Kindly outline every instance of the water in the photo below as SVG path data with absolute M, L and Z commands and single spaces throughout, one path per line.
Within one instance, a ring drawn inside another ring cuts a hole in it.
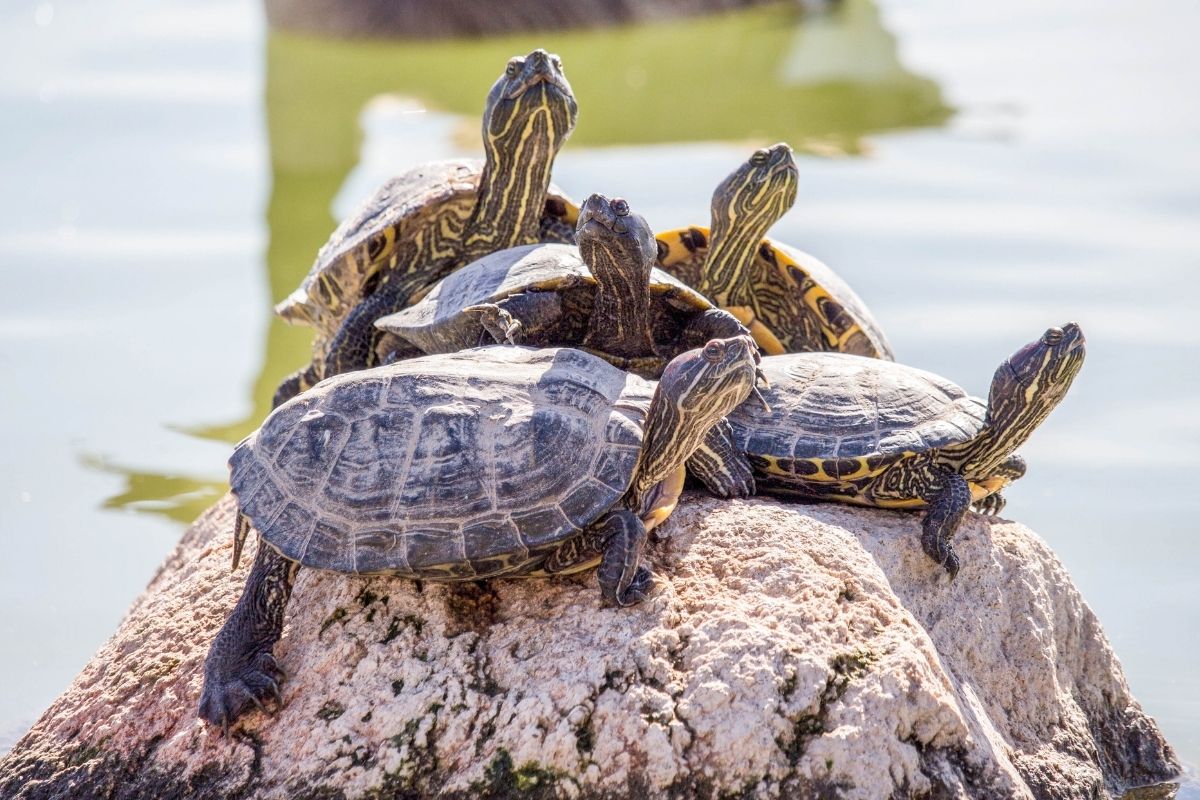
M 419 160 L 477 154 L 481 97 L 507 56 L 542 45 L 561 53 L 581 104 L 580 126 L 556 166 L 556 181 L 578 198 L 592 191 L 621 194 L 660 228 L 705 221 L 711 188 L 755 145 L 785 139 L 802 149 L 800 202 L 772 232 L 833 264 L 870 304 L 903 361 L 945 374 L 980 395 L 1001 359 L 1049 325 L 1076 318 L 1089 334 L 1089 361 L 1068 398 L 1025 448 L 1031 472 L 1009 492 L 1008 513 L 1050 540 L 1103 622 L 1137 695 L 1187 763 L 1200 763 L 1200 579 L 1194 475 L 1200 464 L 1197 279 L 1200 262 L 1200 105 L 1194 91 L 1200 56 L 1190 40 L 1200 9 L 1189 2 L 1041 4 L 1024 0 L 991 9 L 974 4 L 848 1 L 839 14 L 804 21 L 789 7 L 607 32 L 513 37 L 479 42 L 353 45 L 268 34 L 256 7 L 224 0 L 197 6 L 176 0 L 9 3 L 0 14 L 0 396 L 6 442 L 0 462 L 0 686 L 0 751 L 15 740 L 108 636 L 187 522 L 222 493 L 228 447 L 263 417 L 276 382 L 306 358 L 306 332 L 273 322 L 269 306 L 295 286 L 335 223 L 381 180 Z

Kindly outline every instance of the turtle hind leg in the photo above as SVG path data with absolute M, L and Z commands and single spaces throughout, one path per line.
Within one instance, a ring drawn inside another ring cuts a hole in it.
M 632 511 L 623 509 L 610 512 L 590 528 L 587 535 L 589 549 L 600 552 L 601 560 L 597 573 L 603 599 L 609 604 L 624 607 L 642 602 L 654 588 L 654 580 L 651 571 L 640 563 L 646 536 L 645 525 Z
M 927 498 L 929 508 L 923 522 L 922 546 L 927 555 L 944 568 L 952 579 L 957 575 L 960 565 L 958 557 L 951 548 L 950 541 L 971 504 L 971 494 L 968 482 L 955 471 L 944 469 L 936 473 L 939 487 L 931 498 Z
M 285 609 L 293 587 L 298 564 L 288 560 L 260 540 L 257 553 L 241 598 L 214 640 L 205 662 L 203 687 L 198 710 L 199 718 L 226 731 L 230 724 L 251 708 L 265 709 L 268 701 L 283 702 L 278 684 L 284 677 L 271 651 L 282 633 Z
M 374 323 L 382 317 L 403 307 L 407 301 L 407 297 L 399 288 L 389 288 L 398 284 L 389 283 L 354 307 L 341 324 L 330 343 L 326 357 L 323 372 L 326 377 L 367 368 L 375 364 L 377 346 L 385 333 L 374 327 Z
M 276 408 L 316 384 L 319 380 L 312 365 L 310 365 L 292 373 L 280 383 L 272 398 L 272 409 Z

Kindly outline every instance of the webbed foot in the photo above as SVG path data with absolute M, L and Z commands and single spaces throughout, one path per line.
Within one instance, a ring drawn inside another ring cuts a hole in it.
M 1006 504 L 1006 499 L 998 492 L 987 496 L 981 499 L 974 504 L 974 509 L 981 514 L 991 516 L 995 516 L 1002 512 Z
M 227 733 L 231 724 L 253 707 L 266 712 L 270 700 L 282 705 L 280 683 L 287 678 L 272 653 L 273 647 L 280 637 L 286 605 L 290 596 L 298 565 L 260 541 L 242 596 L 214 640 L 204 664 L 204 681 L 197 716 Z M 249 529 L 249 522 L 240 513 L 236 527 L 239 534 Z
M 475 314 L 485 331 L 492 336 L 496 343 L 519 344 L 522 337 L 522 324 L 505 309 L 496 304 L 486 303 L 463 308 L 463 312 Z
M 212 725 L 220 727 L 224 735 L 228 735 L 229 726 L 254 707 L 270 716 L 275 712 L 266 705 L 272 701 L 280 707 L 283 703 L 280 685 L 286 678 L 270 651 L 261 651 L 245 659 L 231 659 L 206 663 L 205 680 L 198 711 L 199 717 Z
M 607 605 L 626 607 L 642 602 L 654 587 L 654 579 L 650 570 L 639 563 L 646 535 L 642 521 L 630 511 L 624 509 L 610 513 L 595 524 L 588 534 L 593 550 L 601 552 L 601 561 L 597 573 L 603 601 Z
M 946 570 L 952 581 L 960 570 L 960 560 L 951 547 L 949 542 L 938 536 L 926 532 L 922 537 L 922 546 L 925 553 Z
M 640 565 L 628 587 L 616 597 L 616 604 L 622 607 L 630 606 L 643 602 L 653 591 L 656 585 L 653 573 L 650 569 Z

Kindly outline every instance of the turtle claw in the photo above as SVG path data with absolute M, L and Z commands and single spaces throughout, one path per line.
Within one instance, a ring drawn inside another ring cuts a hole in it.
M 652 572 L 646 566 L 639 566 L 630 584 L 618 598 L 618 605 L 623 608 L 640 603 L 648 597 L 655 587 L 655 580 Z
M 274 716 L 267 703 L 273 700 L 277 708 L 283 705 L 282 693 L 275 677 L 271 673 L 275 659 L 266 652 L 253 659 L 250 665 L 230 674 L 206 674 L 205 681 L 198 710 L 198 717 L 215 726 L 220 726 L 223 736 L 228 736 L 230 725 L 247 712 L 255 708 L 269 716 Z
M 1006 499 L 998 492 L 982 498 L 974 504 L 976 511 L 982 515 L 991 516 L 997 516 L 1002 512 L 1006 504 Z
M 927 534 L 922 537 L 922 546 L 925 553 L 948 573 L 952 582 L 960 570 L 960 560 L 945 539 Z
M 505 309 L 495 303 L 486 303 L 463 308 L 464 312 L 476 314 L 484 330 L 498 343 L 519 344 L 522 339 L 522 324 Z

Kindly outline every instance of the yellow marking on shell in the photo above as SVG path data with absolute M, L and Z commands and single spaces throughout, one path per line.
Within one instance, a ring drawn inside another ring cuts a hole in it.
M 876 476 L 883 472 L 890 464 L 886 466 L 878 466 L 873 469 L 866 458 L 860 457 L 853 459 L 858 465 L 857 469 L 853 473 L 846 475 L 841 475 L 839 480 L 854 480 Z
M 674 510 L 681 494 L 686 476 L 686 470 L 685 466 L 680 466 L 659 484 L 657 497 L 655 503 L 642 518 L 647 534 L 667 519 Z
M 318 273 L 318 279 L 321 284 L 324 291 L 324 296 L 329 299 L 326 308 L 334 312 L 338 312 L 341 306 L 340 297 L 340 293 L 331 275 L 327 273 Z M 352 256 L 349 255 L 346 257 L 351 260 Z
M 565 213 L 563 218 L 565 222 L 573 227 L 577 226 L 580 211 L 579 207 L 565 198 L 562 198 L 565 206 Z
M 691 226 L 664 231 L 656 234 L 656 240 L 667 247 L 667 254 L 660 262 L 665 266 L 670 266 L 691 258 L 693 254 L 683 242 L 684 238 L 689 235 L 692 228 L 699 231 L 705 236 L 706 242 L 709 238 L 709 228 L 700 226 Z
M 562 570 L 556 571 L 552 573 L 542 569 L 540 569 L 515 575 L 512 577 L 553 577 L 574 574 L 598 567 L 602 557 L 597 554 L 595 557 L 572 565 Z
M 868 505 L 888 509 L 908 509 L 925 507 L 927 503 L 924 499 L 920 498 L 888 499 L 890 498 L 877 498 L 869 502 L 860 502 L 861 505 Z
M 863 331 L 856 322 L 840 334 L 834 328 L 832 322 L 824 310 L 825 306 L 821 301 L 828 300 L 839 306 L 841 305 L 822 285 L 815 284 L 802 295 L 802 301 L 822 324 L 822 333 L 833 350 L 842 351 L 849 340 Z M 772 244 L 779 270 L 788 281 L 796 286 L 792 270 L 798 271 L 807 277 L 808 273 L 782 249 Z
M 822 335 L 832 350 L 842 351 L 850 340 L 863 332 L 859 324 L 853 324 L 840 334 L 835 328 L 825 311 L 826 301 L 837 303 L 823 286 L 813 285 L 798 298 L 820 323 Z M 669 268 L 693 259 L 696 255 L 683 243 L 692 229 L 702 233 L 707 241 L 711 239 L 710 229 L 698 225 L 668 230 L 656 234 L 656 240 L 666 246 L 666 252 L 660 263 L 665 267 Z M 767 324 L 751 308 L 743 307 L 719 306 L 734 315 L 748 328 L 758 345 L 768 354 L 781 354 L 789 351 Z M 807 276 L 803 267 L 769 239 L 763 239 L 774 253 L 777 269 L 787 284 L 799 291 L 800 287 L 790 270 L 795 270 Z

